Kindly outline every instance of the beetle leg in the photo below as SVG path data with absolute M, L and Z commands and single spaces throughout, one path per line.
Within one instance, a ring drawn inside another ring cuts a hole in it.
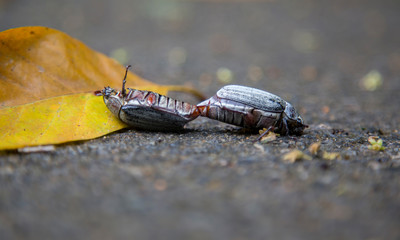
M 282 128 L 281 126 L 282 135 L 288 135 L 289 133 L 289 129 L 286 118 L 284 116 L 282 119 Z
M 126 69 L 124 78 L 122 84 L 122 88 L 121 92 L 123 98 L 124 97 L 126 96 L 126 88 L 125 90 L 126 79 L 129 68 L 131 68 L 131 65 L 127 65 L 129 66 L 126 66 Z

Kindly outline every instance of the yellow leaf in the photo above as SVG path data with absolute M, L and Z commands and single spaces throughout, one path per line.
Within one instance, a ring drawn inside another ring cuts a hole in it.
M 28 146 L 48 144 L 56 144 L 70 141 L 91 139 L 125 127 L 127 126 L 120 121 L 109 111 L 103 102 L 102 98 L 89 93 L 84 94 L 76 94 L 51 98 L 29 104 L 0 109 L 0 149 L 5 149 L 18 148 Z
M 120 90 L 125 68 L 115 61 L 102 54 L 92 50 L 81 42 L 57 30 L 44 27 L 23 27 L 0 32 L 0 149 L 10 149 L 45 144 L 53 144 L 95 138 L 120 129 L 127 126 L 110 113 L 103 102 L 102 97 L 93 96 L 93 91 L 109 86 Z M 138 89 L 153 91 L 165 95 L 170 91 L 184 91 L 201 98 L 202 96 L 199 92 L 191 88 L 182 86 L 161 86 L 141 78 L 129 71 L 127 78 L 127 86 Z

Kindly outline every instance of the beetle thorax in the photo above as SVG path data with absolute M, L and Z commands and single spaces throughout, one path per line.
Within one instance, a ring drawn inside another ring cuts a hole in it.
M 286 106 L 284 112 L 288 119 L 289 118 L 291 120 L 297 120 L 299 116 L 299 115 L 296 111 L 294 107 L 288 102 L 286 102 Z

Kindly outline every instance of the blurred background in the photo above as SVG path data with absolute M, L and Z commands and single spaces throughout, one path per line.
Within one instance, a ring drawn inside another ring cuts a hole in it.
M 400 52 L 399 48 L 400 36 L 398 29 L 400 3 L 394 0 L 376 1 L 349 0 L 343 1 L 328 1 L 308 0 L 296 1 L 274 0 L 205 0 L 201 1 L 191 0 L 117 0 L 113 1 L 99 0 L 79 0 L 63 1 L 41 0 L 0 0 L 0 30 L 31 25 L 40 25 L 59 29 L 82 41 L 92 48 L 117 59 L 123 64 L 132 64 L 137 73 L 157 83 L 165 84 L 189 82 L 212 92 L 217 88 L 228 83 L 236 83 L 265 88 L 296 95 L 297 89 L 304 87 L 321 90 L 328 90 L 315 85 L 323 84 L 331 90 L 349 91 L 366 74 L 375 69 L 389 79 L 400 73 Z M 386 88 L 391 89 L 391 85 L 387 83 Z
M 341 110 L 344 106 L 348 111 L 379 111 L 386 107 L 388 101 L 400 101 L 391 97 L 399 88 L 400 58 L 399 1 L 394 0 L 372 1 L 357 0 L 335 1 L 304 0 L 300 1 L 280 0 L 150 0 L 143 1 L 135 0 L 74 0 L 64 1 L 42 0 L 0 0 L 0 30 L 31 25 L 41 25 L 58 29 L 82 41 L 92 48 L 116 59 L 123 64 L 132 64 L 135 72 L 143 77 L 160 84 L 187 84 L 197 87 L 208 96 L 212 95 L 222 86 L 228 84 L 240 84 L 257 87 L 277 94 L 293 102 L 295 106 L 303 106 L 302 113 L 318 110 L 327 112 L 336 106 Z

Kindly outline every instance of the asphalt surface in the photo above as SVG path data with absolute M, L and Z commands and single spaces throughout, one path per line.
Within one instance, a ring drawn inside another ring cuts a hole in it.
M 301 137 L 278 137 L 275 141 L 253 144 L 258 135 L 235 127 L 207 119 L 198 119 L 186 125 L 186 131 L 179 133 L 167 133 L 126 130 L 93 140 L 56 146 L 55 151 L 39 153 L 0 152 L 0 239 L 285 239 L 400 239 L 400 118 L 399 114 L 400 34 L 398 28 L 400 21 L 398 1 L 126 1 L 37 1 L 9 0 L 0 2 L 0 30 L 27 25 L 43 25 L 61 30 L 81 40 L 94 49 L 134 65 L 134 71 L 152 81 L 162 84 L 190 84 L 211 97 L 224 84 L 240 84 L 260 88 L 276 94 L 291 102 L 310 126 Z M 292 163 L 283 160 L 285 154 L 296 148 L 313 158 Z M 370 150 L 369 136 L 377 136 L 383 140 L 384 151 Z M 314 142 L 322 143 L 319 152 L 314 155 L 307 149 Z M 175 93 L 174 97 L 195 103 L 196 99 Z M 339 153 L 327 156 L 323 153 Z

